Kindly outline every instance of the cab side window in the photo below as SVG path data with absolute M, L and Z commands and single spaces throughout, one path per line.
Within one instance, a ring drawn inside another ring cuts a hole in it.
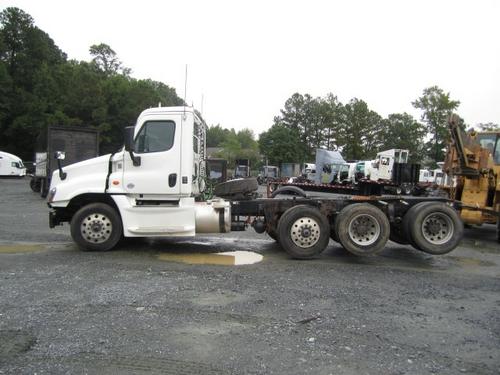
M 175 123 L 172 121 L 147 121 L 142 127 L 136 139 L 134 148 L 136 153 L 148 153 L 166 151 L 173 147 L 175 132 Z

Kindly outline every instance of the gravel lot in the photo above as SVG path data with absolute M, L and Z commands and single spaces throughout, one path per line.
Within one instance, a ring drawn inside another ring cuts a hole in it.
M 1 179 L 0 205 L 0 374 L 120 373 L 215 374 L 498 374 L 500 370 L 500 254 L 493 226 L 467 230 L 462 246 L 446 256 L 432 256 L 390 242 L 381 255 L 373 258 L 361 258 L 350 255 L 333 241 L 319 259 L 308 261 L 290 260 L 269 237 L 249 231 L 222 236 L 205 236 L 190 240 L 128 240 L 115 251 L 103 253 L 81 252 L 72 244 L 68 225 L 52 230 L 48 228 L 48 210 L 44 201 L 29 189 L 28 180 Z M 255 251 L 265 256 L 261 263 L 244 266 L 198 265 L 166 261 L 165 254 L 209 253 L 236 250 Z

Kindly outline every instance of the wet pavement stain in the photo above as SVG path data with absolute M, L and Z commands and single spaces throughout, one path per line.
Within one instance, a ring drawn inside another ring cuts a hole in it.
M 455 256 L 449 256 L 449 257 L 461 265 L 466 266 L 493 266 L 497 265 L 494 262 L 481 260 L 472 258 Z
M 159 254 L 158 259 L 164 261 L 178 262 L 190 264 L 224 265 L 230 266 L 247 265 L 258 263 L 262 261 L 263 257 L 262 255 L 252 252 L 244 251 L 232 251 L 234 252 L 214 253 L 180 253 L 182 254 L 168 253 Z
M 40 251 L 45 249 L 45 246 L 41 245 L 25 245 L 14 244 L 10 245 L 0 245 L 0 254 L 7 254 L 24 253 Z
M 0 330 L 0 363 L 13 357 L 26 352 L 31 349 L 36 342 L 36 337 L 30 332 L 19 331 L 13 330 Z

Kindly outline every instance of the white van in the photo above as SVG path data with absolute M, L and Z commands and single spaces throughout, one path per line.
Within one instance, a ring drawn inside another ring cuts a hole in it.
M 26 175 L 26 169 L 23 164 L 22 160 L 18 157 L 12 154 L 5 152 L 0 151 L 0 176 L 22 177 Z

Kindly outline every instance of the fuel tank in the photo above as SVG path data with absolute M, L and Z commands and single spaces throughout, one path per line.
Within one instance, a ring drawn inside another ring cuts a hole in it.
M 231 207 L 229 202 L 222 199 L 216 199 L 211 201 L 195 203 L 195 219 L 196 233 L 225 233 L 231 231 Z

